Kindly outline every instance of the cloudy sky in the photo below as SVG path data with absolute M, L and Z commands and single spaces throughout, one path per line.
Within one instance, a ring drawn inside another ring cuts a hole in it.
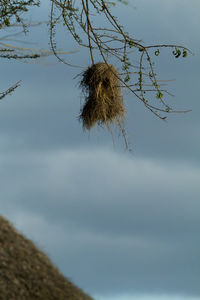
M 90 134 L 83 131 L 77 118 L 80 108 L 80 92 L 77 79 L 73 79 L 81 70 L 73 69 L 59 63 L 53 57 L 34 64 L 1 60 L 1 83 L 0 87 L 2 91 L 21 78 L 22 84 L 14 93 L 0 102 L 0 184 L 1 188 L 0 213 L 7 218 L 49 256 L 65 275 L 98 300 L 193 300 L 200 298 L 199 280 L 200 276 L 200 150 L 199 89 L 200 41 L 199 37 L 200 19 L 200 0 L 133 0 L 129 8 L 120 4 L 112 10 L 127 30 L 137 39 L 142 39 L 146 44 L 161 43 L 173 43 L 182 44 L 190 48 L 196 54 L 184 60 L 175 61 L 170 52 L 165 51 L 160 55 L 158 69 L 161 79 L 177 79 L 168 86 L 176 96 L 168 99 L 176 109 L 193 109 L 189 114 L 170 115 L 167 123 L 157 119 L 148 111 L 131 95 L 126 93 L 127 118 L 126 127 L 133 151 L 130 155 L 124 149 L 123 141 L 114 131 L 114 145 L 110 133 L 103 129 L 93 129 Z M 28 38 L 37 44 L 27 46 L 48 48 L 48 30 L 45 24 L 39 29 L 33 28 Z M 69 57 L 85 68 L 88 64 L 88 58 L 84 51 Z M 75 49 L 67 35 L 64 40 L 61 34 L 58 40 L 66 51 Z M 48 4 L 44 3 L 40 14 L 33 13 L 32 17 L 39 19 L 48 16 Z

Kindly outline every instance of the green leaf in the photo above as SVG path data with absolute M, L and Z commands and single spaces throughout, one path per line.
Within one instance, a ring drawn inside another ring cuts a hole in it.
M 163 97 L 163 93 L 160 91 L 159 91 L 156 96 L 157 99 L 162 99 Z
M 160 53 L 160 50 L 158 48 L 155 52 L 155 54 L 157 57 Z
M 184 49 L 183 52 L 183 56 L 185 59 L 188 55 L 188 53 L 186 49 Z
M 8 18 L 7 17 L 4 21 L 4 24 L 7 26 L 11 25 L 10 24 L 10 22 Z
M 170 110 L 170 108 L 168 106 L 165 110 L 165 112 L 169 112 Z
M 143 47 L 139 47 L 138 49 L 141 53 L 142 51 L 143 53 L 144 49 Z
M 174 48 L 176 49 L 172 52 L 175 57 L 178 58 L 179 58 L 181 54 L 181 50 L 177 48 Z
M 124 80 L 126 82 L 130 81 L 130 77 L 131 76 L 127 75 Z
M 131 39 L 128 43 L 130 48 L 132 48 L 134 45 L 134 41 L 132 40 Z

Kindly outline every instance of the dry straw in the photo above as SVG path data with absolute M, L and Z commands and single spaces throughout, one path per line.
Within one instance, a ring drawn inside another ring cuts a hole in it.
M 100 63 L 94 64 L 85 71 L 82 76 L 83 76 L 80 85 L 84 92 L 86 92 L 86 96 L 84 105 L 81 110 L 80 119 L 83 123 L 83 127 L 89 130 L 96 124 L 101 125 L 105 124 L 109 129 L 111 124 L 116 123 L 121 129 L 121 123 L 125 116 L 125 109 L 122 96 L 120 85 L 119 76 L 117 70 L 111 65 L 104 63 Z
M 44 253 L 37 249 L 33 243 L 15 230 L 15 229 L 4 217 L 0 216 L 0 299 L 19 300 L 77 300 L 92 300 L 92 298 L 85 293 L 62 275 L 57 268 L 53 265 L 49 259 Z

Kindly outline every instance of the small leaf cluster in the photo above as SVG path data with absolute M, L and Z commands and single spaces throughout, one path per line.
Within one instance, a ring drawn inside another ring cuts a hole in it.
M 160 91 L 159 90 L 157 94 L 156 95 L 157 100 L 158 99 L 162 99 L 163 97 L 163 93 Z
M 0 29 L 4 27 L 9 27 L 13 22 L 22 23 L 23 19 L 22 21 L 21 13 L 26 12 L 27 12 L 29 7 L 32 6 L 38 6 L 40 5 L 40 1 L 38 0 L 32 0 L 22 1 L 18 0 L 18 1 L 1 0 L 0 9 Z M 14 17 L 14 22 L 13 20 Z
M 127 71 L 129 68 L 131 64 L 127 55 L 125 54 L 121 60 L 123 64 L 122 69 L 122 70 Z
M 179 58 L 182 54 L 182 57 L 186 58 L 188 55 L 188 53 L 186 49 L 184 49 L 181 51 L 182 50 L 176 47 L 175 50 L 172 51 L 172 52 L 175 57 L 175 58 Z

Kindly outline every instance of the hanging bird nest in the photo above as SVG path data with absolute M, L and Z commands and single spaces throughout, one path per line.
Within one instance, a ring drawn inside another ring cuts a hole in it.
M 97 63 L 88 68 L 82 75 L 82 79 L 80 85 L 83 90 L 86 94 L 85 102 L 81 110 L 80 117 L 81 122 L 82 120 L 83 127 L 89 130 L 96 124 L 101 125 L 105 124 L 109 128 L 111 124 L 115 123 L 121 127 L 121 123 L 125 116 L 125 109 L 122 96 L 120 85 L 119 75 L 116 69 L 111 65 L 104 63 Z

